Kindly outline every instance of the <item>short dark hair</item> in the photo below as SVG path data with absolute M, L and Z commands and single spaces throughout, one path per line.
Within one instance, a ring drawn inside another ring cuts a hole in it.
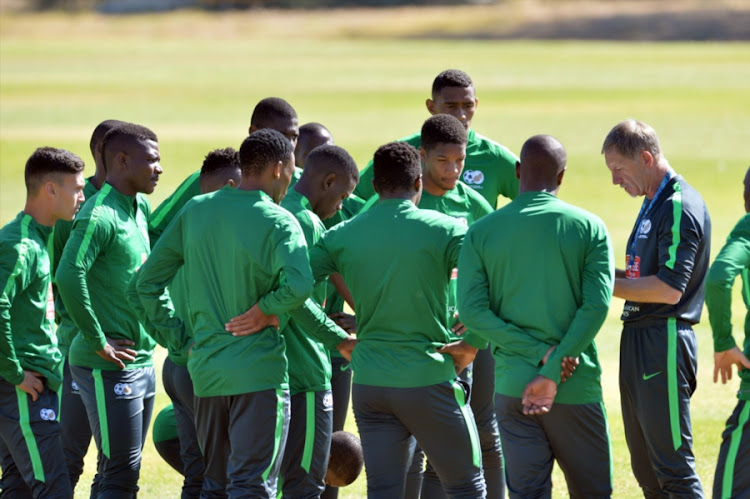
M 337 431 L 332 433 L 331 438 L 331 445 L 328 469 L 334 472 L 337 478 L 341 480 L 347 485 L 353 483 L 361 473 L 364 463 L 362 447 L 359 438 L 349 432 L 343 431 Z
M 391 142 L 378 148 L 374 154 L 373 165 L 374 173 L 373 184 L 377 192 L 387 192 L 410 191 L 413 187 L 415 182 L 421 175 L 421 161 L 419 153 L 413 146 L 404 142 Z
M 280 161 L 286 161 L 293 153 L 294 149 L 290 141 L 278 131 L 271 129 L 265 128 L 254 132 L 246 138 L 240 146 L 239 153 L 240 165 L 243 175 L 259 175 L 268 167 L 275 164 Z
M 106 159 L 109 153 L 108 149 L 116 147 L 125 147 L 137 142 L 142 142 L 151 141 L 158 142 L 156 134 L 147 127 L 133 123 L 124 123 L 111 129 L 107 132 L 102 140 L 102 158 L 104 163 L 104 167 L 109 170 L 106 164 Z
M 66 174 L 75 174 L 84 171 L 84 162 L 80 157 L 73 153 L 66 150 L 50 147 L 40 147 L 35 150 L 26 162 L 24 174 L 25 183 L 28 193 L 35 193 L 39 188 L 51 175 Z
M 251 126 L 254 125 L 258 128 L 266 128 L 272 120 L 279 118 L 288 119 L 292 119 L 297 118 L 297 114 L 293 107 L 288 102 L 281 98 L 275 97 L 268 97 L 260 101 L 255 107 L 251 117 Z
M 471 79 L 468 74 L 460 70 L 454 69 L 449 69 L 442 72 L 434 79 L 432 87 L 432 93 L 433 99 L 443 88 L 450 87 L 467 88 L 474 87 L 473 81 Z
M 451 115 L 445 114 L 438 114 L 431 117 L 425 121 L 421 130 L 421 146 L 426 150 L 430 150 L 438 144 L 444 143 L 462 145 L 467 144 L 467 132 L 464 126 L 458 119 Z
M 303 125 L 299 127 L 300 141 L 304 134 L 315 135 L 322 135 L 325 133 L 331 135 L 330 131 L 326 127 L 320 123 L 315 122 L 311 122 Z
M 326 167 L 331 171 L 345 175 L 353 179 L 357 182 L 359 181 L 359 171 L 355 161 L 347 151 L 340 147 L 332 145 L 324 145 L 314 148 L 308 155 L 306 161 L 307 166 L 305 172 L 311 167 L 315 170 L 322 167 Z
M 228 147 L 221 149 L 216 149 L 208 153 L 205 158 L 201 168 L 200 175 L 202 177 L 208 175 L 214 174 L 228 168 L 236 169 L 240 169 L 239 153 L 233 147 Z
M 115 127 L 125 124 L 126 122 L 114 119 L 110 119 L 100 122 L 95 128 L 92 134 L 90 141 L 90 150 L 92 155 L 94 156 L 97 145 L 102 142 L 104 137 L 108 131 Z

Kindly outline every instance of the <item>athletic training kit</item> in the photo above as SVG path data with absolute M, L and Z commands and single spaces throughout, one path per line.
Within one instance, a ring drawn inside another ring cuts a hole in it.
M 19 497 L 72 498 L 72 489 L 65 464 L 58 418 L 59 405 L 58 392 L 61 385 L 60 370 L 62 359 L 53 330 L 54 308 L 50 271 L 50 260 L 47 247 L 52 228 L 39 224 L 30 215 L 20 212 L 17 217 L 0 230 L 0 349 L 0 463 L 2 467 L 0 486 L 4 495 Z M 43 376 L 43 388 L 36 401 L 17 386 L 24 382 L 26 371 L 34 371 Z
M 457 381 L 451 357 L 435 351 L 450 340 L 447 300 L 449 279 L 456 264 L 465 229 L 464 225 L 440 213 L 419 209 L 409 200 L 385 199 L 362 214 L 329 230 L 309 254 L 316 279 L 340 272 L 354 297 L 358 323 L 358 344 L 352 355 L 353 383 L 352 396 L 354 412 L 362 441 L 368 484 L 368 498 L 391 498 L 403 495 L 414 436 L 433 465 L 450 497 L 485 497 L 485 486 L 481 471 L 481 452 L 472 413 L 466 398 L 468 389 Z
M 697 345 L 692 325 L 699 321 L 704 300 L 704 280 L 709 264 L 711 222 L 702 197 L 683 178 L 670 170 L 665 176 L 652 200 L 646 197 L 627 245 L 626 274 L 630 279 L 654 275 L 673 288 L 682 292 L 682 299 L 675 305 L 626 301 L 622 317 L 624 323 L 621 340 L 620 385 L 624 427 L 634 474 L 645 494 L 668 494 L 673 497 L 703 497 L 702 487 L 695 470 L 689 408 L 690 398 L 696 387 Z
M 71 344 L 69 352 L 70 370 L 87 411 L 90 427 L 100 454 L 95 488 L 101 494 L 137 494 L 141 452 L 149 424 L 155 393 L 155 382 L 152 357 L 155 342 L 138 320 L 128 303 L 126 293 L 138 267 L 147 259 L 150 249 L 148 230 L 150 207 L 144 195 L 126 196 L 105 182 L 100 191 L 87 201 L 78 213 L 56 271 L 56 283 L 67 312 L 79 330 Z M 134 362 L 128 363 L 122 371 L 117 365 L 102 358 L 96 352 L 105 348 L 107 338 L 131 340 L 137 354 Z
M 477 222 L 468 230 L 458 266 L 459 311 L 468 331 L 464 341 L 478 348 L 485 348 L 490 341 L 495 359 L 495 406 L 505 458 L 507 485 L 511 497 L 544 497 L 551 493 L 550 475 L 554 458 L 565 472 L 571 497 L 601 497 L 611 495 L 611 456 L 600 382 L 601 371 L 594 339 L 606 317 L 613 289 L 614 264 L 610 239 L 604 224 L 596 217 L 545 192 L 530 191 L 520 194 L 514 201 Z M 558 386 L 551 411 L 543 416 L 527 417 L 522 414 L 521 396 L 527 384 L 540 375 L 555 381 Z M 560 385 L 561 360 L 566 356 L 579 357 L 580 364 L 571 378 Z M 547 303 L 555 306 L 530 307 L 529 303 Z M 547 361 L 543 361 L 551 346 L 555 346 Z
M 742 296 L 747 310 L 744 326 L 745 335 L 741 349 L 746 357 L 750 357 L 750 265 L 750 215 L 744 215 L 729 235 L 726 243 L 717 256 L 708 273 L 706 281 L 706 302 L 713 334 L 715 352 L 724 352 L 738 346 L 732 334 L 731 313 L 732 286 L 737 275 L 742 275 Z M 719 499 L 741 497 L 750 491 L 750 475 L 747 471 L 750 467 L 750 394 L 750 370 L 746 369 L 739 372 L 741 383 L 737 394 L 738 402 L 724 429 L 717 465 L 714 477 L 713 497 Z

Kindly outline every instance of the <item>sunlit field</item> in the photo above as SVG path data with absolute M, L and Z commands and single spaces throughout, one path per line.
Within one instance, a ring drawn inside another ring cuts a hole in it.
M 599 150 L 608 129 L 624 118 L 635 117 L 652 125 L 659 133 L 664 153 L 674 168 L 703 194 L 713 221 L 712 257 L 718 252 L 730 230 L 743 213 L 742 181 L 749 162 L 750 128 L 750 44 L 687 43 L 515 42 L 392 38 L 384 35 L 382 25 L 368 32 L 360 10 L 349 13 L 358 30 L 344 30 L 339 11 L 335 29 L 326 30 L 326 14 L 296 15 L 285 24 L 283 14 L 250 13 L 213 15 L 193 13 L 128 17 L 4 15 L 0 21 L 0 225 L 9 222 L 24 206 L 23 166 L 34 147 L 49 145 L 70 149 L 87 161 L 87 175 L 94 172 L 88 144 L 93 127 L 104 119 L 115 118 L 147 125 L 158 134 L 164 173 L 151 201 L 154 208 L 188 175 L 199 168 L 206 153 L 217 147 L 238 146 L 246 135 L 253 107 L 262 97 L 282 96 L 296 108 L 301 122 L 318 121 L 329 127 L 337 144 L 347 149 L 363 168 L 378 145 L 417 131 L 428 114 L 424 105 L 434 76 L 445 68 L 461 68 L 473 76 L 479 101 L 473 128 L 518 152 L 525 139 L 540 132 L 556 136 L 568 150 L 568 167 L 560 197 L 600 215 L 611 232 L 620 268 L 624 263 L 624 248 L 641 203 L 613 185 Z M 711 332 L 706 314 L 696 330 L 699 341 L 699 381 L 692 408 L 696 464 L 706 492 L 711 490 L 721 431 L 736 402 L 737 379 L 727 386 L 714 385 Z M 639 497 L 639 490 L 631 472 L 622 428 L 617 381 L 621 300 L 615 299 L 608 319 L 597 340 L 604 371 L 603 384 L 613 443 L 615 497 Z M 149 440 L 144 451 L 140 484 L 142 497 L 178 497 L 181 478 L 161 460 Z M 88 497 L 87 487 L 94 471 L 95 451 L 92 447 L 75 497 Z M 342 490 L 340 497 L 366 497 L 364 474 L 354 485 Z M 734 320 L 736 334 L 740 334 L 744 311 L 736 288 Z M 555 475 L 554 497 L 567 497 L 562 473 Z M 418 22 L 419 11 L 398 15 L 398 23 Z M 159 385 L 156 410 L 170 403 Z M 155 362 L 159 379 L 164 353 L 158 350 Z M 347 430 L 357 431 L 350 413 Z

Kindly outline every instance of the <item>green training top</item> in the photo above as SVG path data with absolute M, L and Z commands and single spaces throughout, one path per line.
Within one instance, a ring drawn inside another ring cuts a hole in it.
M 483 196 L 492 207 L 496 207 L 498 203 L 498 196 L 501 195 L 511 200 L 518 196 L 519 182 L 515 175 L 515 166 L 518 159 L 511 151 L 504 146 L 481 135 L 470 129 L 468 135 L 465 164 L 462 176 L 463 182 Z M 360 181 L 354 193 L 367 200 L 375 194 L 372 184 L 374 170 L 372 159 L 360 173 Z M 418 149 L 421 144 L 421 133 L 417 133 L 398 140 L 408 143 Z
M 152 365 L 154 339 L 148 334 L 127 302 L 127 288 L 136 271 L 146 260 L 150 251 L 148 232 L 149 204 L 143 195 L 127 196 L 116 190 L 111 184 L 105 183 L 100 191 L 87 201 L 77 215 L 72 231 L 63 251 L 56 273 L 57 287 L 67 311 L 80 333 L 75 336 L 69 350 L 70 365 L 106 370 L 119 370 L 118 366 L 100 357 L 96 352 L 104 348 L 106 341 L 105 336 L 114 339 L 127 339 L 136 343 L 131 348 L 137 352 L 136 360 L 126 364 L 126 370 Z
M 426 191 L 422 191 L 422 196 L 418 206 L 421 209 L 432 209 L 456 219 L 465 226 L 469 227 L 476 221 L 493 211 L 492 206 L 480 195 L 475 191 L 459 181 L 455 187 L 442 196 L 435 196 Z M 448 308 L 450 320 L 448 324 L 452 327 L 460 318 L 454 319 L 457 310 L 457 271 L 452 273 L 449 291 Z M 455 340 L 458 336 L 451 334 L 451 338 Z
M 16 386 L 24 381 L 24 370 L 37 371 L 46 378 L 46 386 L 57 392 L 61 384 L 60 365 L 62 358 L 53 329 L 54 309 L 50 272 L 50 262 L 47 246 L 52 228 L 39 224 L 29 215 L 22 212 L 0 230 L 0 328 L 0 377 Z
M 750 357 L 750 277 L 748 273 L 750 269 L 750 213 L 741 218 L 730 234 L 726 243 L 717 256 L 707 275 L 705 300 L 713 333 L 714 345 L 714 352 L 722 352 L 733 348 L 737 346 L 732 334 L 731 313 L 731 294 L 734 281 L 737 275 L 741 274 L 743 283 L 742 290 L 742 295 L 747 311 L 744 326 L 745 335 L 743 349 L 746 356 Z M 741 383 L 738 398 L 745 400 L 750 400 L 750 370 L 745 369 L 739 372 Z
M 56 333 L 60 350 L 65 358 L 68 354 L 69 348 L 78 330 L 69 315 L 66 311 L 60 295 L 57 291 L 56 284 L 54 277 L 59 262 L 65 245 L 70 235 L 74 221 L 62 220 L 56 222 L 52 234 L 52 241 L 53 250 L 50 255 L 51 259 L 51 274 L 53 277 L 53 289 L 55 292 L 55 308 L 57 327 Z M 90 178 L 87 179 L 83 190 L 85 201 L 87 201 L 97 193 L 98 189 L 91 183 Z
M 200 179 L 200 169 L 185 179 L 171 195 L 159 205 L 152 215 L 149 226 L 150 241 L 152 249 L 164 230 L 189 200 L 201 194 Z M 169 292 L 177 317 L 187 317 L 187 311 L 189 294 L 186 281 L 179 270 L 169 288 Z M 168 356 L 173 363 L 182 366 L 187 366 L 187 348 L 177 350 L 172 345 L 168 350 Z M 188 322 L 186 329 L 186 334 L 191 335 L 191 329 Z
M 580 404 L 600 402 L 602 398 L 600 379 L 601 371 L 594 339 L 606 317 L 613 290 L 614 264 L 610 238 L 602 221 L 594 215 L 560 200 L 552 194 L 537 191 L 524 193 L 509 204 L 477 222 L 468 230 L 459 261 L 458 287 L 461 318 L 468 329 L 466 342 L 482 349 L 491 341 L 496 362 L 495 381 L 496 392 L 511 397 L 520 397 L 527 383 L 540 374 L 559 383 L 562 357 L 580 356 L 580 364 L 570 379 L 559 385 L 555 401 L 559 403 Z M 552 344 L 557 346 L 543 367 L 541 361 Z
M 388 199 L 382 201 L 368 211 L 327 231 L 317 245 L 311 249 L 310 257 L 316 279 L 338 272 L 342 275 L 353 295 L 357 313 L 359 342 L 352 355 L 353 383 L 386 387 L 413 387 L 428 386 L 455 379 L 456 373 L 450 356 L 437 353 L 436 349 L 449 342 L 447 301 L 449 280 L 456 263 L 466 228 L 454 219 L 430 210 L 420 210 L 409 200 Z
M 329 319 L 332 331 L 341 331 L 337 334 L 330 333 L 327 337 L 314 338 L 292 316 L 282 331 L 286 344 L 286 355 L 289 363 L 288 368 L 290 392 L 292 394 L 309 391 L 320 391 L 330 389 L 331 363 L 328 352 L 329 348 L 334 349 L 347 335 Z M 312 247 L 322 236 L 325 231 L 325 227 L 320 219 L 312 210 L 309 200 L 295 189 L 290 189 L 280 205 L 293 214 L 300 224 L 308 247 Z M 326 281 L 317 284 L 311 297 L 319 308 L 325 299 Z
M 328 229 L 344 221 L 352 218 L 357 215 L 361 211 L 365 204 L 365 200 L 354 194 L 352 194 L 343 201 L 341 210 L 337 211 L 335 215 L 323 221 L 324 226 Z M 345 300 L 338 292 L 333 284 L 329 281 L 327 281 L 326 295 L 324 303 L 324 310 L 327 315 L 339 312 L 343 312 L 345 304 Z M 338 350 L 334 348 L 329 352 L 331 357 L 342 357 Z
M 154 211 L 149 221 L 149 235 L 152 248 L 171 221 L 188 201 L 194 197 L 201 194 L 200 181 L 200 169 L 186 178 L 171 195 L 162 202 Z
M 166 229 L 138 274 L 137 290 L 146 313 L 153 325 L 166 337 L 182 338 L 185 334 L 185 325 L 163 297 L 163 291 L 181 268 L 190 290 L 189 313 L 185 320 L 191 324 L 195 343 L 187 361 L 197 397 L 224 396 L 288 387 L 287 366 L 283 336 L 275 328 L 269 327 L 252 335 L 236 337 L 225 331 L 225 323 L 246 311 L 257 303 L 265 314 L 283 314 L 300 306 L 312 291 L 313 283 L 305 241 L 299 224 L 290 213 L 277 205 L 264 192 L 239 190 L 226 187 L 218 191 L 193 198 Z

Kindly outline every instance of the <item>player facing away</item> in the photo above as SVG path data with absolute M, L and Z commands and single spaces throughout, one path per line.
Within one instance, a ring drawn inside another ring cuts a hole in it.
M 64 359 L 62 388 L 60 392 L 60 417 L 61 433 L 66 463 L 71 484 L 74 490 L 83 470 L 84 458 L 89 448 L 92 436 L 85 407 L 81 399 L 77 385 L 72 378 L 68 357 L 69 347 L 78 330 L 65 309 L 60 296 L 56 289 L 54 277 L 57 266 L 73 226 L 73 221 L 61 219 L 55 224 L 52 234 L 53 244 L 51 258 L 51 272 L 55 294 L 56 333 L 59 347 Z M 102 155 L 102 140 L 109 130 L 126 122 L 110 119 L 100 123 L 95 127 L 90 140 L 90 149 L 95 165 L 95 172 L 93 176 L 86 179 L 83 191 L 86 201 L 95 195 L 105 182 L 106 172 Z
M 518 194 L 518 181 L 515 176 L 514 170 L 517 157 L 506 147 L 479 134 L 470 127 L 478 106 L 474 84 L 468 74 L 460 70 L 450 69 L 440 73 L 433 81 L 431 95 L 425 102 L 428 111 L 431 115 L 449 114 L 457 118 L 466 128 L 468 141 L 466 154 L 465 167 L 461 177 L 464 182 L 483 196 L 492 207 L 497 207 L 500 196 L 513 200 Z M 374 194 L 372 186 L 373 171 L 371 162 L 361 171 L 361 181 L 354 193 L 366 200 Z M 421 146 L 420 132 L 400 139 L 418 148 Z
M 329 351 L 353 346 L 354 339 L 339 332 L 335 335 L 323 329 L 324 335 L 316 334 L 316 330 L 302 327 L 297 320 L 292 317 L 281 331 L 285 339 L 291 399 L 291 416 L 280 476 L 284 497 L 305 498 L 318 498 L 324 490 L 333 423 L 333 398 L 331 388 L 332 369 Z M 359 173 L 355 162 L 344 149 L 331 145 L 323 145 L 313 150 L 309 155 L 301 178 L 283 199 L 281 206 L 293 214 L 301 226 L 309 249 L 318 242 L 325 230 L 322 220 L 329 218 L 338 212 L 357 184 Z M 318 283 L 311 297 L 321 309 L 326 297 L 326 282 Z
M 66 467 L 58 421 L 58 393 L 62 381 L 60 372 L 63 358 L 59 350 L 53 329 L 54 311 L 48 247 L 52 229 L 57 220 L 73 220 L 84 200 L 83 160 L 66 150 L 44 147 L 36 150 L 25 164 L 26 203 L 23 211 L 0 230 L 0 346 L 0 464 L 3 468 L 0 489 L 7 497 L 72 498 L 73 492 Z
M 525 142 L 516 170 L 520 180 L 519 196 L 512 202 L 474 224 L 467 232 L 458 267 L 458 300 L 461 317 L 468 330 L 464 342 L 481 349 L 491 342 L 497 368 L 495 383 L 495 406 L 505 458 L 507 485 L 510 497 L 549 497 L 552 489 L 551 476 L 553 462 L 557 461 L 565 476 L 570 497 L 609 497 L 612 492 L 609 434 L 600 381 L 601 371 L 594 339 L 606 317 L 612 294 L 614 265 L 611 243 L 606 227 L 598 217 L 558 199 L 557 195 L 565 172 L 566 154 L 562 145 L 550 135 L 536 135 Z M 565 384 L 559 384 L 574 369 L 577 356 L 581 363 Z
M 732 378 L 732 367 L 736 365 L 741 382 L 737 395 L 738 402 L 725 427 L 714 477 L 713 497 L 723 499 L 733 497 L 742 497 L 750 491 L 750 476 L 747 472 L 750 466 L 750 359 L 750 277 L 748 273 L 750 269 L 750 168 L 744 177 L 744 199 L 746 215 L 742 217 L 734 228 L 711 266 L 706 279 L 706 303 L 713 335 L 715 355 L 714 382 L 718 382 L 719 373 L 723 384 Z M 742 294 L 745 305 L 748 310 L 744 327 L 745 336 L 743 350 L 738 346 L 732 333 L 731 316 L 732 285 L 739 274 L 743 283 Z
M 185 332 L 186 325 L 161 298 L 164 290 L 181 268 L 190 289 L 189 318 L 194 344 L 188 358 L 188 368 L 195 392 L 195 421 L 199 443 L 204 453 L 205 469 L 202 497 L 274 497 L 289 420 L 289 390 L 284 341 L 278 330 L 278 314 L 288 312 L 300 306 L 312 292 L 313 282 L 303 233 L 293 215 L 277 205 L 285 195 L 293 172 L 293 146 L 280 132 L 266 129 L 255 132 L 244 140 L 239 150 L 242 179 L 237 189 L 224 189 L 190 200 L 163 233 L 137 277 L 137 290 L 150 322 L 166 336 L 181 337 Z M 225 329 L 230 319 L 246 311 L 244 315 L 257 332 L 248 335 L 232 334 Z
M 181 496 L 185 499 L 200 496 L 204 480 L 204 460 L 199 444 L 195 424 L 194 397 L 193 383 L 187 367 L 188 355 L 187 347 L 179 351 L 169 347 L 162 371 L 162 381 L 166 392 L 172 401 L 180 445 L 179 454 L 182 464 L 180 469 L 184 477 Z M 199 186 L 202 194 L 214 192 L 226 186 L 232 188 L 238 186 L 242 177 L 238 152 L 230 147 L 211 151 L 206 156 L 200 169 Z M 184 271 L 180 269 L 169 287 L 170 296 L 173 303 L 176 315 L 182 319 L 186 326 L 186 334 L 192 338 L 192 324 L 190 318 L 189 298 L 190 290 Z M 192 345 L 192 340 L 186 345 Z
M 602 151 L 614 185 L 619 185 L 632 197 L 645 197 L 626 247 L 625 270 L 616 270 L 614 296 L 625 299 L 620 354 L 627 362 L 620 362 L 620 385 L 623 422 L 634 475 L 646 496 L 703 497 L 703 491 L 694 464 L 690 417 L 690 398 L 696 387 L 697 347 L 693 325 L 699 322 L 704 302 L 704 281 L 709 264 L 711 222 L 704 202 L 699 193 L 674 171 L 662 153 L 658 138 L 653 128 L 640 121 L 630 119 L 617 124 L 605 138 Z
M 352 355 L 353 383 L 352 393 L 353 409 L 362 442 L 370 498 L 403 497 L 414 436 L 437 472 L 449 497 L 486 497 L 478 438 L 464 383 L 458 380 L 451 357 L 438 351 L 450 338 L 447 305 L 448 286 L 452 269 L 456 264 L 466 227 L 448 216 L 416 207 L 423 188 L 419 154 L 413 147 L 402 142 L 394 142 L 381 147 L 375 152 L 374 183 L 381 200 L 368 211 L 327 231 L 309 254 L 316 279 L 339 272 L 352 292 L 358 319 L 358 344 Z
M 482 196 L 459 180 L 463 169 L 466 157 L 467 135 L 466 129 L 458 119 L 449 114 L 438 114 L 425 121 L 420 133 L 421 139 L 420 153 L 423 173 L 423 192 L 418 205 L 419 209 L 431 209 L 452 217 L 467 227 L 494 210 Z M 460 374 L 472 387 L 472 408 L 479 433 L 483 456 L 483 471 L 489 497 L 504 497 L 505 493 L 502 457 L 492 395 L 493 376 L 473 377 L 473 371 L 470 367 Z M 444 497 L 442 487 L 429 460 L 424 473 L 424 484 L 420 479 L 423 455 L 418 447 L 407 483 L 406 497 L 419 497 L 421 488 L 421 497 L 430 499 Z M 457 272 L 453 271 L 451 278 L 448 302 L 452 340 L 456 339 L 466 331 L 457 312 L 456 280 Z M 482 355 L 491 355 L 488 351 Z
M 103 140 L 103 154 L 107 171 L 107 179 L 101 190 L 84 205 L 74 225 L 58 266 L 56 280 L 65 308 L 79 331 L 70 347 L 69 357 L 73 379 L 78 386 L 100 457 L 92 497 L 134 497 L 137 493 L 141 454 L 152 412 L 155 383 L 152 355 L 155 344 L 126 301 L 127 287 L 136 271 L 146 259 L 150 250 L 148 235 L 149 204 L 143 195 L 153 193 L 162 172 L 157 136 L 145 126 L 124 124 L 109 130 Z

